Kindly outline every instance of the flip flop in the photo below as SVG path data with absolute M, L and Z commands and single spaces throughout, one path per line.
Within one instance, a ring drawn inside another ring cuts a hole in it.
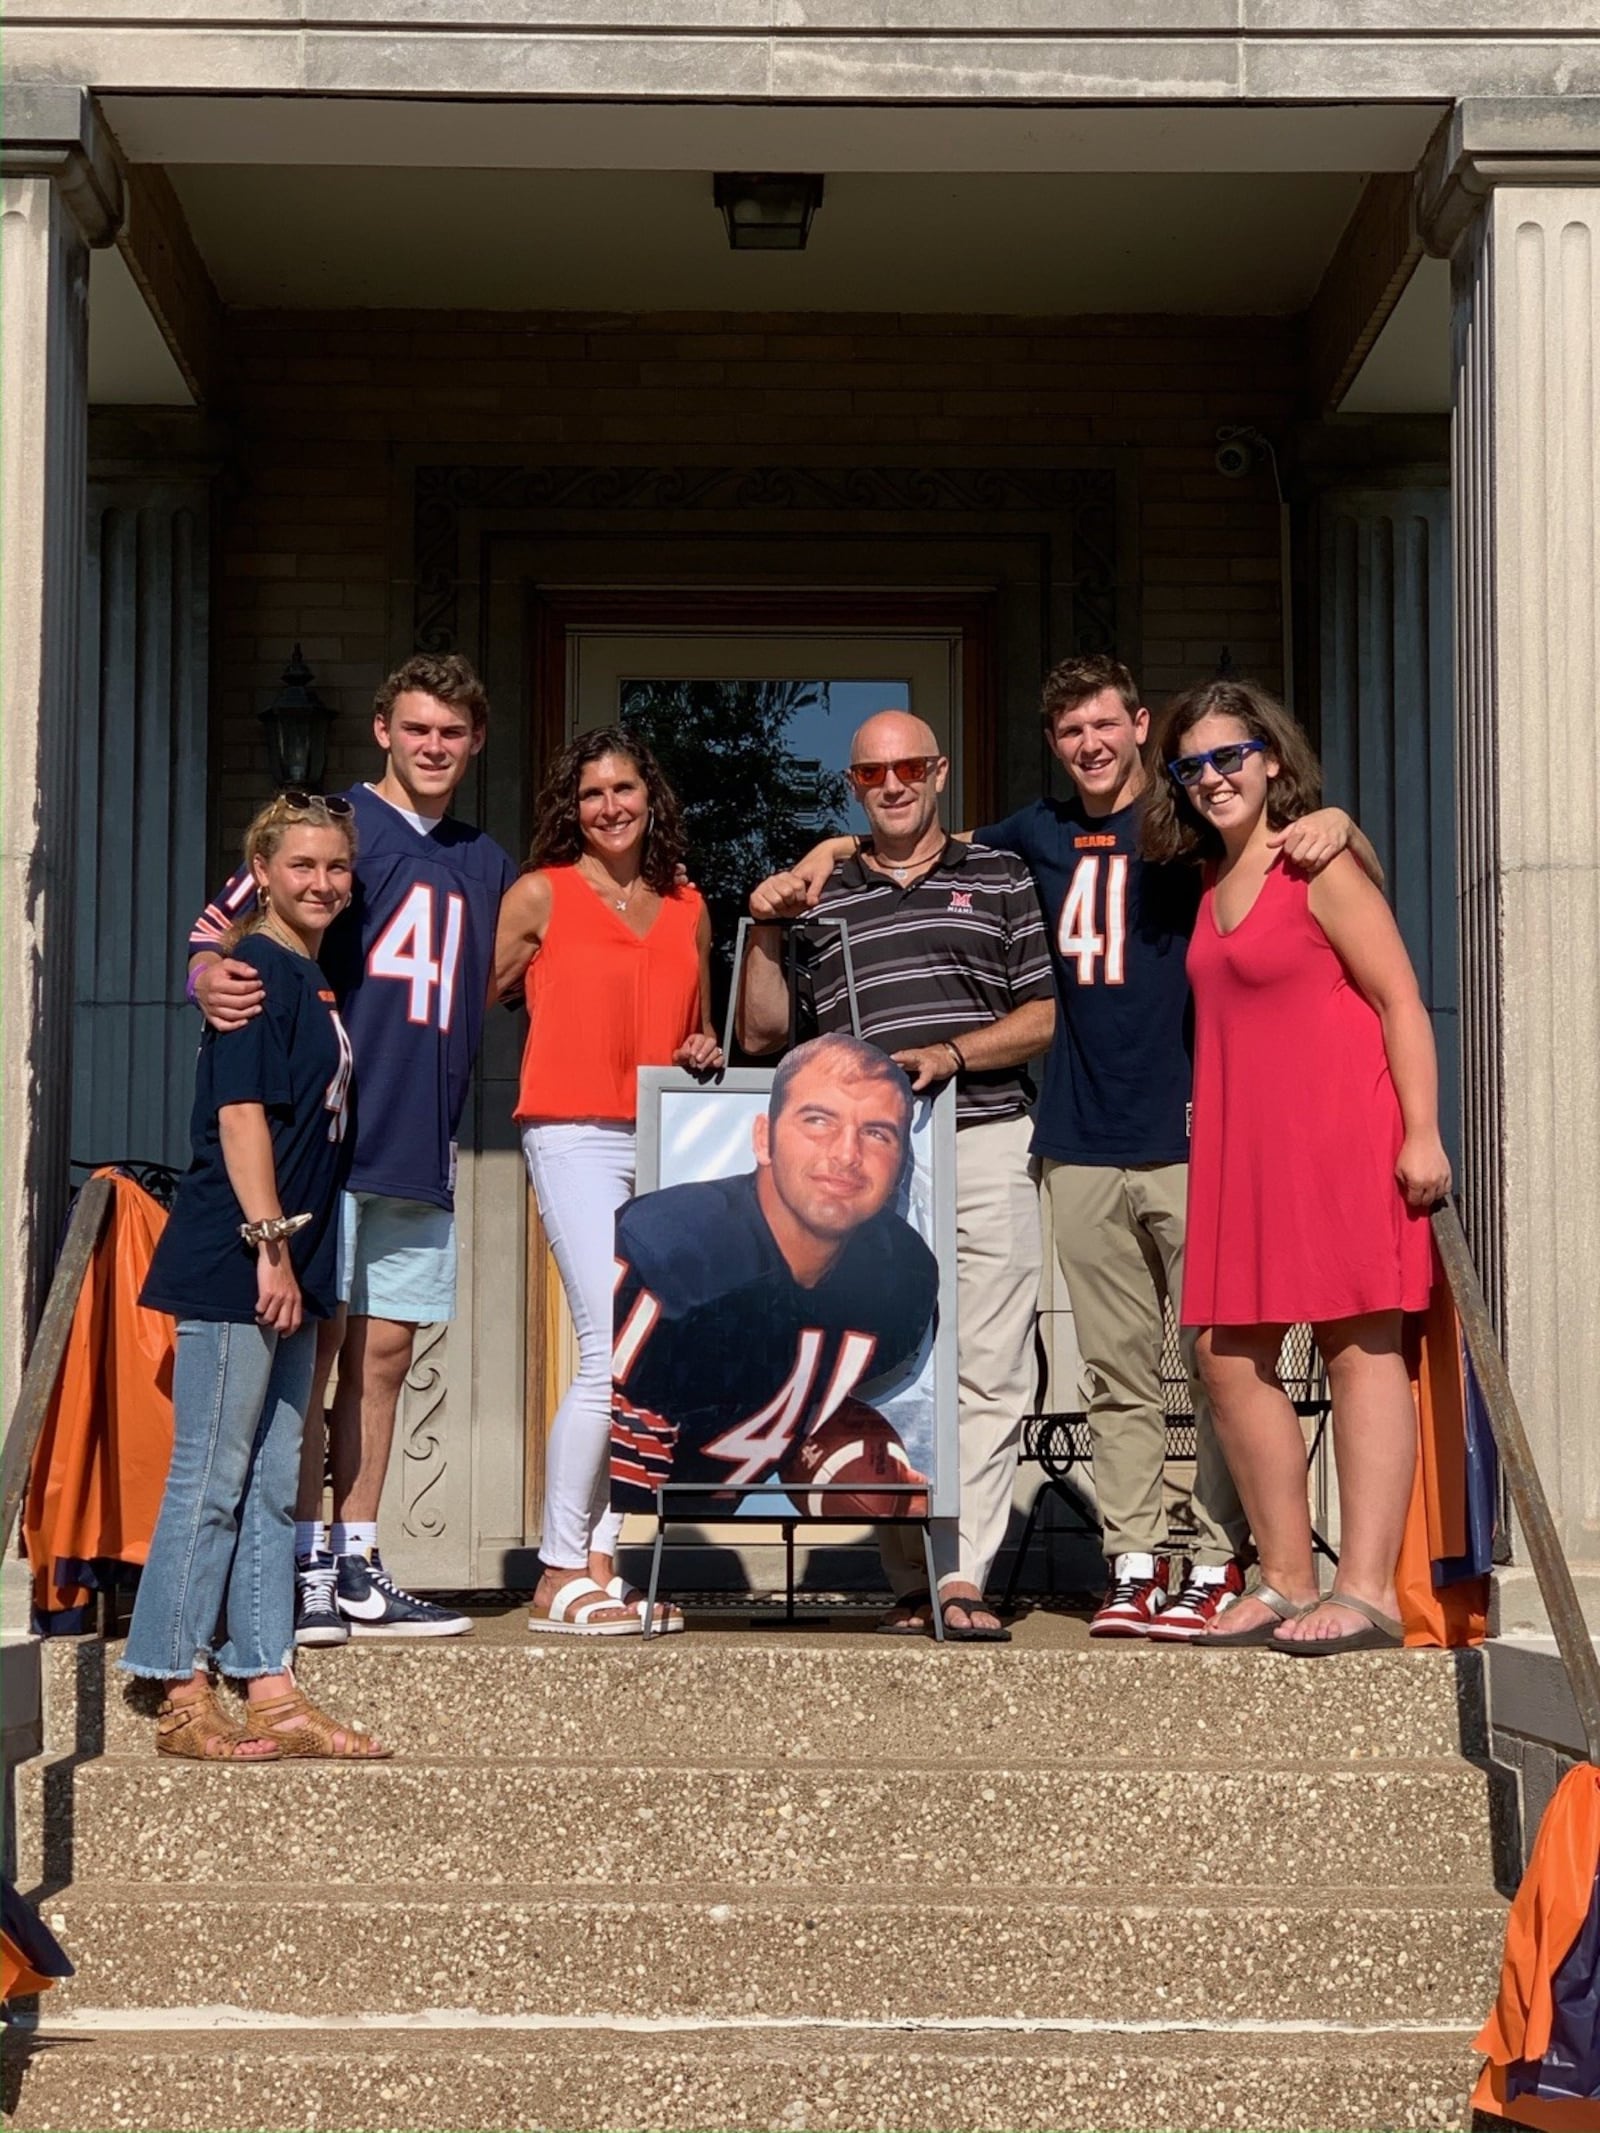
M 1294 1657 L 1325 1657 L 1347 1652 L 1396 1650 L 1403 1647 L 1404 1627 L 1398 1620 L 1354 1596 L 1334 1590 L 1316 1604 L 1339 1606 L 1363 1618 L 1366 1626 L 1348 1635 L 1289 1640 L 1271 1639 L 1272 1648 Z
M 978 1628 L 969 1621 L 965 1627 L 958 1627 L 950 1621 L 951 1609 L 960 1609 L 970 1616 L 975 1612 L 994 1613 L 983 1599 L 952 1595 L 947 1597 L 941 1595 L 940 1606 L 943 1623 L 945 1641 L 1009 1643 L 1012 1639 L 1012 1631 L 1002 1626 L 991 1629 Z
M 1252 1593 L 1245 1593 L 1241 1598 L 1255 1598 L 1268 1607 L 1275 1619 L 1244 1630 L 1208 1632 L 1196 1639 L 1189 1640 L 1189 1648 L 1195 1650 L 1261 1648 L 1292 1649 L 1279 1643 L 1277 1633 L 1282 1624 L 1299 1618 L 1320 1602 L 1296 1603 L 1270 1585 L 1263 1583 Z
M 894 1621 L 886 1619 L 877 1624 L 875 1633 L 887 1636 L 908 1637 L 925 1637 L 931 1633 L 931 1621 Z M 927 1591 L 918 1591 L 898 1597 L 895 1602 L 896 1607 L 912 1608 L 931 1607 L 931 1597 Z

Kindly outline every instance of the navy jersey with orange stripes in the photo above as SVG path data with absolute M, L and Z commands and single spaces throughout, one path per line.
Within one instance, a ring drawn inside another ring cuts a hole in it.
M 350 789 L 358 839 L 353 901 L 327 931 L 319 961 L 336 994 L 354 1056 L 350 1191 L 453 1207 L 456 1133 L 482 1032 L 500 900 L 517 873 L 505 851 L 483 831 L 445 816 L 424 833 L 364 783 Z M 190 934 L 190 952 L 216 948 L 223 933 L 255 907 L 255 885 L 242 868 L 196 923 Z
M 897 1370 L 916 1354 L 936 1314 L 937 1265 L 927 1243 L 892 1209 L 880 1213 L 851 1234 L 829 1272 L 811 1289 L 795 1282 L 758 1204 L 754 1172 L 728 1179 L 669 1187 L 631 1201 L 618 1215 L 610 1501 L 615 1508 L 652 1510 L 658 1482 L 704 1484 L 707 1494 L 697 1515 L 695 1498 L 673 1498 L 675 1515 L 727 1516 L 735 1499 L 719 1493 L 771 1480 L 790 1449 L 860 1388 Z
M 1153 864 L 1139 849 L 1143 798 L 1104 816 L 1089 816 L 1076 794 L 1068 800 L 1043 797 L 1000 823 L 974 831 L 975 840 L 1021 856 L 1032 874 L 1047 923 L 1059 1008 L 1035 1117 L 1033 1152 L 1048 1159 L 1089 1168 L 1187 1163 L 1192 1033 L 1186 954 L 1199 906 L 1201 869 L 1187 862 Z

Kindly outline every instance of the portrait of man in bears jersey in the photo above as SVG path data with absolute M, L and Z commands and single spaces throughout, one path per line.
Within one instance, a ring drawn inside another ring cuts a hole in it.
M 896 1207 L 911 1168 L 913 1097 L 906 1075 L 886 1054 L 854 1037 L 830 1034 L 794 1049 L 781 1063 L 749 1135 L 753 1169 L 641 1194 L 618 1215 L 611 1493 L 616 1508 L 654 1510 L 658 1483 L 704 1487 L 704 1500 L 674 1497 L 675 1516 L 728 1516 L 740 1490 L 814 1477 L 802 1451 L 847 1416 L 858 1449 L 864 1431 L 879 1469 L 905 1488 L 922 1481 L 890 1423 L 870 1405 L 873 1388 L 895 1379 L 927 1349 L 936 1316 L 939 1272 L 933 1251 Z M 919 1515 L 927 1503 L 890 1495 L 844 1506 L 874 1516 Z M 803 1516 L 821 1504 L 795 1497 Z M 755 1502 L 771 1516 L 771 1498 Z

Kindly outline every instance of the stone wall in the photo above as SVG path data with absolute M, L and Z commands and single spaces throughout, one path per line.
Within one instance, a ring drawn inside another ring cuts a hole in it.
M 1525 1867 L 1546 1808 L 1563 1777 L 1588 1757 L 1578 1710 L 1552 1638 L 1502 1636 L 1487 1643 L 1491 1758 L 1509 1774 L 1517 1806 L 1516 1863 Z
M 1031 464 L 1090 450 L 1123 452 L 1134 470 L 1133 529 L 1142 612 L 1126 618 L 1122 641 L 1154 697 L 1215 666 L 1225 645 L 1237 667 L 1277 683 L 1281 664 L 1276 496 L 1267 470 L 1229 482 L 1212 465 L 1217 426 L 1248 421 L 1279 433 L 1294 412 L 1299 357 L 1292 321 L 743 315 L 685 316 L 295 314 L 239 314 L 232 323 L 234 479 L 221 507 L 214 712 L 219 857 L 231 851 L 266 778 L 258 717 L 297 638 L 338 716 L 329 778 L 355 776 L 370 763 L 365 708 L 373 683 L 409 630 L 410 463 L 449 448 L 464 458 L 596 465 Z

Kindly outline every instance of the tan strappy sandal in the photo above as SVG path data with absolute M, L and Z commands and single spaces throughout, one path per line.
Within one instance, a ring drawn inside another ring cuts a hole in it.
M 212 1689 L 202 1695 L 177 1701 L 169 1696 L 160 1705 L 157 1718 L 156 1752 L 160 1755 L 219 1763 L 268 1763 L 279 1759 L 281 1752 L 276 1746 L 270 1754 L 242 1755 L 236 1751 L 250 1735 L 223 1713 Z
M 360 1728 L 334 1719 L 314 1705 L 299 1688 L 287 1696 L 247 1704 L 247 1736 L 276 1742 L 284 1758 L 372 1760 L 388 1759 L 394 1751 L 378 1745 L 373 1737 Z M 343 1733 L 346 1745 L 336 1745 L 336 1735 Z M 285 1723 L 298 1719 L 301 1723 Z

